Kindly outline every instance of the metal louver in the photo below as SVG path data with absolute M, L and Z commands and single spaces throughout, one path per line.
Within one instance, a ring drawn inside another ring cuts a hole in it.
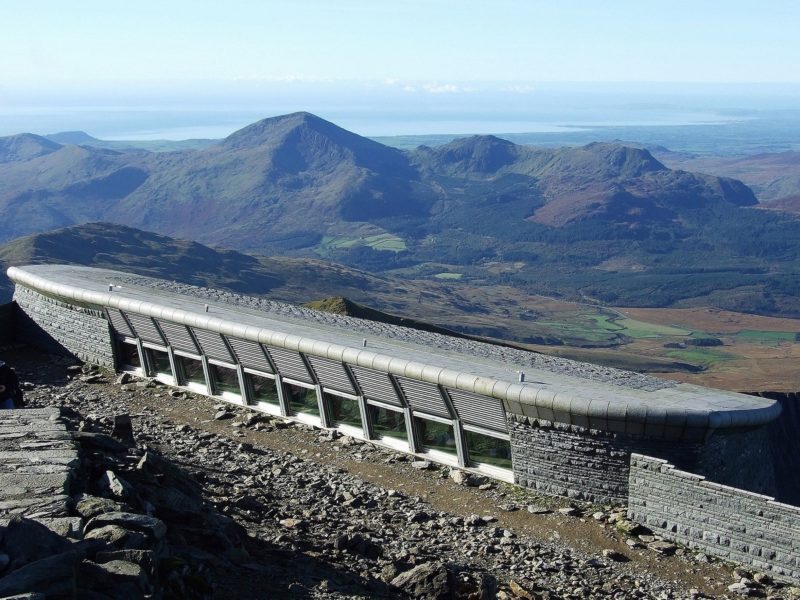
M 504 408 L 501 400 L 464 391 L 447 388 L 447 392 L 460 418 L 464 423 L 508 433 L 508 428 Z
M 225 337 L 235 354 L 239 364 L 243 366 L 265 372 L 272 373 L 273 369 L 267 358 L 262 346 L 257 342 L 230 337 Z
M 351 366 L 349 366 L 362 392 L 365 397 L 397 406 L 404 406 L 400 398 L 399 398 L 390 378 L 389 374 L 361 367 Z
M 307 383 L 314 383 L 313 379 L 306 366 L 300 354 L 297 352 L 281 348 L 267 347 L 267 350 L 281 376 Z
M 398 377 L 397 381 L 407 401 L 413 410 L 445 418 L 453 418 L 441 394 L 437 385 L 403 377 Z
M 197 340 L 202 350 L 203 354 L 210 358 L 230 363 L 235 361 L 234 357 L 232 356 L 225 343 L 222 336 L 218 333 L 213 332 L 201 329 L 193 328 L 192 332 Z
M 335 361 L 309 355 L 305 355 L 315 373 L 320 384 L 326 387 L 351 394 L 357 394 L 343 364 Z
M 191 336 L 187 327 L 181 324 L 158 320 L 158 325 L 166 338 L 168 343 L 173 349 L 188 352 L 194 354 L 199 354 L 200 352 Z
M 135 334 L 119 310 L 114 308 L 107 307 L 106 310 L 107 316 L 110 323 L 115 332 L 124 336 L 131 337 L 135 337 Z
M 137 337 L 144 341 L 162 345 L 166 344 L 161 334 L 157 328 L 153 320 L 149 317 L 137 314 L 129 313 L 121 313 L 125 315 L 133 328 Z

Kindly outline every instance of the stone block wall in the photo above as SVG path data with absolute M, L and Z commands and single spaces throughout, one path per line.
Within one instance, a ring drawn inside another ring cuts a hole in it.
M 766 495 L 777 496 L 779 492 L 775 463 L 771 454 L 771 438 L 774 434 L 771 426 L 750 430 L 739 430 L 717 431 L 707 440 L 697 466 L 692 471 L 716 481 L 731 486 Z M 788 501 L 784 496 L 781 501 Z M 641 454 L 652 454 L 647 451 Z M 667 457 L 656 455 L 662 459 Z
M 699 475 L 679 470 L 667 461 L 634 453 L 631 458 L 629 486 L 628 517 L 649 527 L 663 537 L 718 557 L 782 575 L 796 582 L 800 582 L 800 508 L 777 502 L 773 498 L 712 482 Z
M 16 285 L 14 299 L 20 309 L 17 315 L 16 331 L 17 341 L 40 347 L 47 351 L 73 355 L 84 361 L 110 368 L 115 368 L 115 357 L 111 330 L 102 310 L 96 308 L 77 306 L 46 296 L 22 286 Z
M 15 304 L 10 302 L 5 304 L 0 304 L 0 347 L 6 346 L 15 343 L 15 323 Z
M 512 459 L 515 483 L 549 495 L 562 496 L 599 503 L 626 504 L 628 497 L 629 473 L 629 460 L 632 452 L 644 452 L 667 457 L 688 469 L 695 465 L 701 448 L 700 444 L 639 438 L 624 434 L 618 434 L 536 419 L 508 413 L 508 421 L 511 438 Z

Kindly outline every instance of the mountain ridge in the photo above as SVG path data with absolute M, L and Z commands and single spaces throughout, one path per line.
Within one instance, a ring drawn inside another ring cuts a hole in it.
M 645 149 L 602 143 L 554 150 L 517 145 L 492 135 L 463 138 L 442 146 L 405 152 L 362 137 L 314 115 L 302 112 L 261 120 L 206 148 L 159 153 L 56 144 L 43 138 L 22 138 L 25 151 L 6 151 L 9 160 L 0 164 L 0 210 L 10 216 L 0 240 L 100 219 L 246 252 L 325 258 L 373 272 L 416 277 L 465 277 L 472 281 L 502 282 L 533 293 L 561 294 L 569 298 L 647 306 L 709 300 L 727 308 L 800 315 L 793 266 L 800 262 L 800 219 L 787 213 L 751 210 L 759 205 L 750 188 L 736 180 L 668 169 Z M 694 278 L 692 287 L 680 279 L 690 272 L 715 273 Z M 20 144 L 3 137 L 0 147 L 17 148 Z M 636 270 L 614 270 L 608 265 L 638 265 Z M 720 290 L 739 290 L 725 299 Z

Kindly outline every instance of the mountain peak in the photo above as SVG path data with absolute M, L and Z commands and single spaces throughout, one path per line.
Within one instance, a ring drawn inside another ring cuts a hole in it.
M 298 112 L 280 116 L 267 118 L 247 126 L 233 133 L 221 142 L 221 149 L 233 151 L 263 149 L 272 155 L 276 163 L 286 170 L 294 172 L 307 170 L 311 165 L 330 164 L 350 160 L 358 166 L 377 172 L 388 171 L 396 175 L 412 176 L 407 157 L 402 151 L 384 145 L 349 131 L 308 112 Z
M 7 162 L 18 162 L 31 160 L 35 158 L 49 154 L 61 148 L 61 144 L 41 136 L 29 133 L 19 134 L 0 138 L 0 163 Z
M 617 143 L 593 142 L 578 150 L 588 154 L 598 161 L 603 163 L 606 168 L 616 171 L 619 176 L 637 177 L 647 172 L 664 171 L 669 170 L 652 155 L 647 149 L 628 146 Z
M 234 132 L 222 141 L 222 145 L 228 148 L 245 148 L 258 146 L 266 143 L 271 145 L 278 140 L 282 139 L 291 133 L 300 129 L 305 129 L 333 137 L 338 137 L 344 135 L 357 136 L 346 130 L 309 112 L 302 111 L 279 116 L 266 118 L 246 126 Z
M 85 144 L 92 144 L 102 141 L 94 137 L 83 131 L 65 131 L 46 135 L 45 138 L 51 141 L 61 144 L 72 144 L 76 145 Z
M 436 169 L 443 169 L 452 174 L 457 172 L 466 173 L 492 173 L 516 161 L 518 147 L 512 142 L 490 135 L 476 135 L 457 139 L 439 148 L 419 150 L 428 155 Z

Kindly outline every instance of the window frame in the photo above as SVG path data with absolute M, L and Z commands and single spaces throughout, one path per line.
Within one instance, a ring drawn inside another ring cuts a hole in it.
M 483 472 L 492 477 L 501 480 L 514 483 L 513 457 L 512 460 L 512 465 L 509 469 L 490 464 L 471 460 L 469 445 L 465 435 L 467 431 L 508 442 L 510 450 L 511 444 L 510 434 L 496 431 L 462 423 L 462 427 L 465 433 L 464 437 L 465 453 L 465 462 L 468 468 Z
M 116 336 L 115 340 L 118 347 L 123 344 L 134 347 L 138 356 L 140 366 L 137 366 L 122 362 L 122 358 L 118 349 L 117 350 L 118 365 L 121 372 L 129 373 L 138 376 L 146 376 L 146 363 L 143 356 L 143 350 L 140 342 L 138 338 L 134 338 L 127 336 Z
M 284 409 L 286 412 L 285 416 L 307 424 L 319 427 L 323 427 L 323 413 L 317 386 L 312 383 L 304 382 L 294 379 L 282 377 L 276 381 L 280 381 L 280 392 Z M 284 385 L 291 385 L 310 390 L 314 393 L 320 413 L 319 416 L 311 414 L 293 411 L 290 404 L 289 396 L 286 392 Z
M 210 395 L 209 378 L 209 374 L 205 364 L 204 356 L 184 351 L 173 350 L 174 361 L 176 370 L 176 377 L 179 387 L 195 393 L 200 393 L 204 395 Z M 203 370 L 204 378 L 204 383 L 192 382 L 188 381 L 185 371 L 179 359 L 185 358 L 199 362 Z
M 245 404 L 245 395 L 244 397 L 240 366 L 236 364 L 216 359 L 211 359 L 205 356 L 207 368 L 206 371 L 210 395 L 232 403 L 243 405 Z M 218 388 L 218 384 L 211 366 L 224 368 L 233 371 L 236 376 L 239 393 L 222 390 Z
M 176 372 L 174 358 L 170 347 L 164 346 L 149 342 L 141 342 L 146 361 L 146 371 L 148 376 L 167 385 L 175 387 L 180 387 L 175 376 Z M 166 354 L 170 365 L 171 373 L 167 374 L 156 370 L 154 365 L 150 359 L 147 350 L 161 352 Z
M 411 441 L 413 436 L 413 430 L 410 431 L 409 420 L 408 416 L 409 412 L 407 409 L 368 398 L 366 398 L 367 418 L 369 422 L 369 439 L 377 441 L 393 449 L 413 454 L 413 442 Z M 374 429 L 374 425 L 369 416 L 368 406 L 374 406 L 392 412 L 398 413 L 403 416 L 406 433 L 406 439 L 401 441 L 396 438 L 389 436 L 377 434 Z
M 251 408 L 276 416 L 285 416 L 283 407 L 281 383 L 278 375 L 251 368 L 243 368 L 243 374 L 246 405 Z M 277 399 L 277 403 L 272 403 L 256 400 L 255 391 L 251 377 L 254 376 L 273 381 L 276 389 Z
M 361 439 L 369 439 L 369 435 L 365 424 L 366 420 L 363 397 L 322 386 L 323 404 L 330 424 L 330 428 L 338 430 L 347 435 Z M 356 402 L 359 409 L 361 423 L 361 427 L 359 428 L 349 424 L 337 424 L 333 417 L 333 415 L 325 394 L 328 394 Z
M 440 462 L 457 466 L 461 464 L 460 457 L 462 452 L 459 440 L 460 433 L 458 420 L 446 418 L 419 411 L 412 411 L 412 417 L 414 433 L 418 450 L 418 454 L 428 455 Z M 423 443 L 422 438 L 415 419 L 426 420 L 441 424 L 450 426 L 453 430 L 454 444 L 454 451 L 451 453 L 436 449 L 427 447 Z

